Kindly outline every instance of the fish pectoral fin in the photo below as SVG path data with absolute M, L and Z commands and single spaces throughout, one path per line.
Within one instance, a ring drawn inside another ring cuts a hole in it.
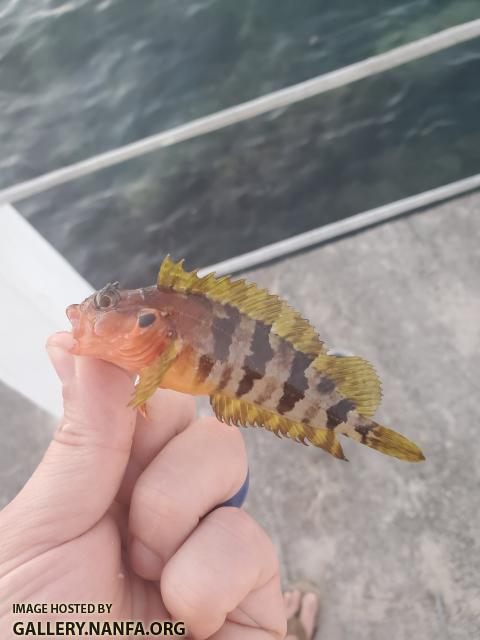
M 382 394 L 380 381 L 373 366 L 369 362 L 358 356 L 349 356 L 341 357 L 322 353 L 317 356 L 313 362 L 313 366 L 322 374 L 334 381 L 339 392 L 354 403 L 356 412 L 371 418 L 380 404 Z
M 133 397 L 128 406 L 136 408 L 145 405 L 146 401 L 153 395 L 160 384 L 165 373 L 180 354 L 182 346 L 181 341 L 177 339 L 171 342 L 162 354 L 150 365 L 141 370 L 139 375 L 139 379 L 135 387 L 135 392 Z
M 347 460 L 333 430 L 313 427 L 302 423 L 290 420 L 275 412 L 267 410 L 256 404 L 247 402 L 221 394 L 210 395 L 210 400 L 213 411 L 218 419 L 228 424 L 238 426 L 251 426 L 262 427 L 272 432 L 279 437 L 288 437 L 303 444 L 310 443 L 325 450 L 332 455 L 340 459 Z

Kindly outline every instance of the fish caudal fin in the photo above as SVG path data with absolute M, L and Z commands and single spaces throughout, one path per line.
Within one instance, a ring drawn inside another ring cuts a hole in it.
M 406 461 L 417 462 L 425 459 L 420 449 L 412 442 L 400 434 L 377 423 L 371 419 L 381 400 L 381 388 L 380 381 L 372 365 L 368 362 L 357 356 L 342 357 L 321 353 L 314 360 L 313 365 L 322 377 L 321 384 L 325 379 L 333 382 L 337 390 L 344 398 L 326 411 L 331 422 L 330 426 L 333 430 L 382 453 Z M 341 415 L 335 415 L 335 407 L 341 407 Z
M 359 416 L 358 420 L 355 424 L 345 423 L 337 426 L 335 431 L 382 453 L 405 461 L 414 462 L 418 462 L 426 459 L 418 446 L 404 436 L 369 419 Z

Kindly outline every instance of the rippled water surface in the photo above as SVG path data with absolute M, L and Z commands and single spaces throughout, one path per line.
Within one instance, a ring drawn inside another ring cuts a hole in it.
M 17 204 L 18 208 L 96 286 L 111 278 L 138 285 L 151 281 L 165 252 L 187 257 L 189 265 L 205 265 L 352 214 L 480 171 L 480 44 L 477 40 L 294 106 L 146 156 Z M 480 15 L 479 0 L 349 1 L 207 0 L 75 0 L 71 2 L 0 0 L 0 185 L 4 187 L 248 99 L 350 63 Z

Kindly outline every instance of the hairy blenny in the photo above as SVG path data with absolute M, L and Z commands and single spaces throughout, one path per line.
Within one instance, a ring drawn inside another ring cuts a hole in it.
M 312 326 L 280 298 L 243 281 L 210 274 L 204 277 L 183 270 L 183 260 L 176 264 L 167 257 L 161 265 L 156 286 L 132 290 L 120 290 L 117 283 L 109 284 L 79 304 L 70 305 L 67 310 L 76 343 L 71 353 L 98 357 L 139 375 L 132 406 L 140 407 L 160 386 L 196 395 L 209 395 L 215 415 L 224 422 L 241 426 L 260 426 L 277 434 L 320 447 L 340 459 L 346 459 L 336 435 L 342 434 L 383 453 L 406 461 L 419 461 L 425 458 L 416 445 L 403 436 L 373 421 L 372 417 L 381 399 L 380 382 L 372 366 L 360 357 L 340 357 L 330 354 Z

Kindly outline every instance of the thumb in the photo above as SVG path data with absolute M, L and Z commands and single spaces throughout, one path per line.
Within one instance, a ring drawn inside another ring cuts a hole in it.
M 127 407 L 133 388 L 132 381 L 126 373 L 113 365 L 93 358 L 74 356 L 67 351 L 75 344 L 69 333 L 59 333 L 51 337 L 47 344 L 47 350 L 53 365 L 63 385 L 64 413 L 59 427 L 43 459 L 21 492 L 7 508 L 13 516 L 17 527 L 21 526 L 27 544 L 59 544 L 80 535 L 93 526 L 105 513 L 114 499 L 119 487 L 129 458 L 135 424 L 136 411 Z

